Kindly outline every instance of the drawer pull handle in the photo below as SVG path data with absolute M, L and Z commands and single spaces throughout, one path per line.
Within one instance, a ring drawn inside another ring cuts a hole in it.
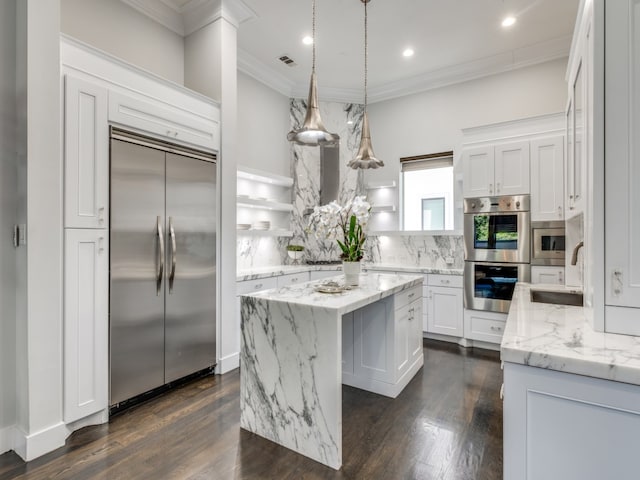
M 409 293 L 408 298 L 412 298 L 415 294 L 415 292 L 410 294 Z
M 492 326 L 489 328 L 493 331 L 502 331 L 502 327 Z
M 255 288 L 258 289 L 262 288 L 263 284 L 262 283 L 260 284 L 255 285 Z
M 450 284 L 450 281 L 448 280 L 442 280 L 442 283 L 445 284 Z

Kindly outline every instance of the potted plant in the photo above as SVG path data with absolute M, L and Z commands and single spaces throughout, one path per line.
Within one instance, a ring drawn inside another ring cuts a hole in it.
M 300 245 L 297 245 L 291 244 L 286 247 L 288 254 L 288 255 L 296 264 L 302 258 L 304 250 L 304 246 Z
M 361 268 L 360 261 L 363 257 L 363 249 L 366 238 L 364 229 L 369 218 L 371 206 L 366 200 L 364 196 L 357 196 L 343 207 L 334 201 L 327 205 L 314 208 L 314 212 L 310 216 L 308 229 L 313 230 L 316 236 L 327 238 L 335 238 L 342 252 L 340 257 L 343 261 L 343 271 L 345 275 L 345 284 L 350 285 L 358 285 Z

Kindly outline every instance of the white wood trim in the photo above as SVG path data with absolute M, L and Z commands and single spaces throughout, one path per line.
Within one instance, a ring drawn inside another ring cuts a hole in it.
M 464 147 L 472 145 L 492 144 L 499 141 L 503 141 L 513 139 L 531 139 L 559 134 L 563 136 L 566 128 L 566 116 L 564 111 L 556 113 L 547 114 L 474 127 L 471 127 L 462 129 Z
M 240 354 L 241 353 L 237 352 L 221 358 L 216 366 L 215 371 L 216 374 L 224 374 L 232 371 L 240 367 Z
M 369 378 L 353 375 L 342 372 L 342 384 L 351 386 L 389 397 L 394 398 L 398 396 L 424 364 L 424 356 L 422 355 L 409 366 L 395 384 L 385 382 Z
M 0 454 L 1 454 L 14 449 L 15 426 L 11 426 L 5 427 L 0 429 Z
M 15 428 L 15 438 L 14 451 L 25 461 L 30 461 L 63 446 L 67 437 L 70 433 L 67 426 L 61 422 L 37 432 L 28 435 L 18 427 Z

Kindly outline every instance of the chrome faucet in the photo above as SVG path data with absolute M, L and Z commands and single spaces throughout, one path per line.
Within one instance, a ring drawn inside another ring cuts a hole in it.
M 572 254 L 571 261 L 571 265 L 573 266 L 577 265 L 578 257 L 578 253 L 580 249 L 584 246 L 584 241 L 580 241 L 574 248 Z

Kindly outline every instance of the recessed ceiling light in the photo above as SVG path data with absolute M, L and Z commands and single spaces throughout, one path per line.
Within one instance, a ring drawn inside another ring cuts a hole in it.
M 504 27 L 507 28 L 512 26 L 516 23 L 517 19 L 513 16 L 508 16 L 504 18 L 501 24 L 503 28 Z
M 308 45 L 312 45 L 313 43 L 313 38 L 309 36 L 305 36 L 302 40 L 303 44 Z
M 405 57 L 412 57 L 414 54 L 415 53 L 413 49 L 411 48 L 407 48 L 403 51 L 402 55 Z

